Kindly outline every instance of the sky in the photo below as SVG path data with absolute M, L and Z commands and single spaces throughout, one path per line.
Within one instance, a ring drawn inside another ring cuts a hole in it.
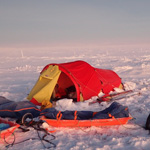
M 150 0 L 0 0 L 0 48 L 33 47 L 40 47 L 63 46 L 74 46 L 83 45 L 87 46 L 104 45 L 150 45 Z

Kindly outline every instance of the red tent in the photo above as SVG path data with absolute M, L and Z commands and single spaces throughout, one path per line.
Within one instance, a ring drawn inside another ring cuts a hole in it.
M 84 101 L 92 97 L 93 96 L 97 96 L 100 91 L 105 92 L 103 93 L 108 94 L 111 90 L 112 92 L 115 87 L 119 87 L 121 83 L 121 80 L 119 76 L 113 71 L 112 70 L 100 69 L 92 67 L 91 65 L 86 62 L 82 61 L 77 61 L 73 62 L 56 64 L 50 64 L 43 68 L 42 72 L 46 69 L 51 65 L 57 65 L 61 71 L 61 72 L 60 76 L 58 80 L 58 85 L 59 83 L 60 87 L 64 89 L 72 85 L 74 85 L 76 90 L 77 97 L 77 101 L 80 101 L 82 95 Z
M 73 62 L 64 63 L 56 64 L 48 64 L 48 65 L 44 67 L 37 82 L 31 91 L 27 98 L 32 102 L 37 105 L 41 105 L 42 101 L 44 100 L 48 101 L 53 98 L 56 98 L 56 85 L 59 85 L 59 89 L 61 89 L 61 92 L 57 89 L 62 95 L 59 95 L 59 98 L 63 98 L 62 90 L 67 91 L 70 87 L 74 87 L 74 96 L 68 98 L 72 98 L 77 100 L 75 101 L 80 101 L 87 100 L 93 96 L 97 96 L 101 91 L 106 94 L 107 94 L 111 91 L 113 91 L 115 87 L 118 87 L 123 84 L 121 84 L 121 80 L 119 76 L 114 72 L 110 70 L 94 68 L 86 62 L 82 61 L 77 61 Z

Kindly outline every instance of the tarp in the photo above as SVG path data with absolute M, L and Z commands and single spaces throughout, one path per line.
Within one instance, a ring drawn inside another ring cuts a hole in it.
M 48 108 L 42 111 L 41 114 L 42 116 L 43 114 L 46 118 L 53 119 L 58 119 L 58 117 L 63 120 L 74 120 L 76 118 L 78 120 L 85 120 L 92 119 L 90 120 L 99 119 L 108 119 L 113 117 L 118 118 L 120 118 L 129 117 L 129 113 L 128 108 L 127 106 L 124 106 L 116 102 L 113 102 L 109 107 L 102 111 L 97 112 L 89 111 L 63 111 L 61 112 L 57 110 L 54 108 Z
M 111 70 L 101 69 L 95 68 L 86 62 L 82 61 L 77 61 L 73 62 L 64 63 L 56 64 L 49 64 L 44 67 L 37 82 L 29 94 L 27 98 L 32 102 L 37 105 L 41 105 L 42 100 L 50 100 L 52 93 L 54 90 L 55 85 L 58 84 L 60 88 L 65 89 L 66 89 L 71 86 L 75 87 L 76 96 L 76 100 L 79 101 L 87 100 L 93 96 L 97 96 L 100 92 L 101 91 L 107 94 L 111 91 L 113 91 L 115 87 L 119 87 L 121 84 L 121 79 L 115 72 Z
M 27 113 L 31 113 L 33 116 L 34 117 L 38 117 L 40 114 L 40 110 L 32 103 L 28 101 L 25 101 L 15 102 L 5 98 L 5 97 L 0 96 L 0 117 L 7 117 L 12 118 L 21 119 L 23 115 Z

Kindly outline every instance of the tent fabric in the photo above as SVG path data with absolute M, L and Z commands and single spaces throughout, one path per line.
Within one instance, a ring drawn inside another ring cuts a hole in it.
M 27 113 L 30 113 L 34 116 L 32 117 L 37 117 L 39 116 L 41 111 L 32 103 L 28 101 L 24 101 L 16 102 L 10 100 L 4 97 L 0 96 L 0 117 L 5 117 L 14 118 L 21 119 L 23 115 Z
M 99 112 L 94 115 L 93 119 L 106 119 L 104 118 L 108 119 L 106 118 L 111 118 L 111 116 L 114 116 L 116 118 L 120 118 L 129 117 L 129 111 L 127 106 L 124 106 L 116 102 L 113 102 L 109 107 L 104 110 Z
M 130 117 L 129 116 L 129 114 L 128 107 L 122 105 L 116 102 L 113 102 L 109 107 L 102 111 L 96 112 L 97 113 L 90 111 L 65 111 L 61 112 L 62 115 L 60 119 L 63 120 L 74 120 L 76 115 L 77 118 L 75 119 L 80 120 L 86 120 L 93 119 L 91 120 L 98 119 L 108 119 L 113 117 L 118 118 Z M 51 119 L 57 119 L 58 115 L 60 112 L 54 108 L 48 108 L 44 110 L 41 113 L 42 116 L 43 114 L 46 118 Z
M 52 94 L 54 88 L 61 72 L 58 67 L 58 66 L 54 65 L 56 66 L 50 65 L 47 69 L 42 72 L 37 82 L 33 88 L 28 96 L 28 99 L 31 99 L 31 103 L 32 102 L 37 105 L 41 105 L 39 104 L 42 103 L 43 100 L 45 100 L 49 101 Z M 38 98 L 38 102 L 37 100 Z
M 77 61 L 65 63 L 56 64 L 54 63 L 46 65 L 41 72 L 41 74 L 37 82 L 31 91 L 28 97 L 27 98 L 32 102 L 40 105 L 41 101 L 46 99 L 50 99 L 52 91 L 54 90 L 54 86 L 58 83 L 61 88 L 66 89 L 70 86 L 75 86 L 76 92 L 76 97 L 77 101 L 87 100 L 93 96 L 97 96 L 100 92 L 101 91 L 107 94 L 111 91 L 116 87 L 119 87 L 121 83 L 121 79 L 115 72 L 111 70 L 101 69 L 95 68 L 86 62 L 82 61 L 78 60 L 80 61 Z M 58 74 L 55 72 L 58 75 L 53 75 L 53 78 L 49 79 L 48 79 L 44 77 L 49 76 L 50 73 L 53 74 L 53 71 L 52 71 L 54 67 L 59 69 L 57 70 L 61 71 Z M 55 80 L 55 81 L 52 80 L 56 79 Z
M 98 73 L 99 80 L 101 80 L 102 84 L 102 89 L 103 93 L 107 94 L 111 91 L 116 87 L 119 87 L 121 83 L 121 79 L 120 78 L 114 71 L 110 70 L 102 69 L 96 68 L 96 72 Z

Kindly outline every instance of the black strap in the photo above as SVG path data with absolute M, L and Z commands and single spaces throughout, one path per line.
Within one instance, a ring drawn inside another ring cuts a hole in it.
M 42 142 L 44 148 L 46 149 L 55 148 L 56 146 L 56 144 L 55 144 L 51 141 L 55 139 L 55 136 L 50 133 L 45 129 L 39 126 L 43 125 L 41 124 L 44 122 L 40 120 L 37 122 L 33 121 L 33 117 L 32 114 L 28 113 L 26 114 L 22 117 L 21 123 L 20 121 L 20 125 L 24 125 L 22 126 L 21 126 L 18 128 L 22 130 L 22 132 L 26 132 L 30 131 L 29 127 L 30 127 L 34 128 L 37 132 L 38 136 L 38 138 L 32 138 L 26 139 L 20 142 L 15 143 L 15 139 L 16 139 L 15 135 L 13 132 L 14 139 L 12 143 L 11 144 L 7 142 L 5 138 L 4 139 L 6 143 L 7 144 L 9 145 L 6 146 L 7 148 L 11 146 L 11 147 L 16 144 L 19 144 L 32 139 L 33 140 L 39 140 L 40 138 L 41 144 Z M 44 142 L 49 143 L 50 146 L 46 147 L 44 143 Z M 41 138 L 40 133 L 40 132 L 44 132 L 44 134 Z M 26 120 L 28 117 L 32 120 L 28 122 Z M 46 139 L 47 136 L 51 136 L 51 138 Z

